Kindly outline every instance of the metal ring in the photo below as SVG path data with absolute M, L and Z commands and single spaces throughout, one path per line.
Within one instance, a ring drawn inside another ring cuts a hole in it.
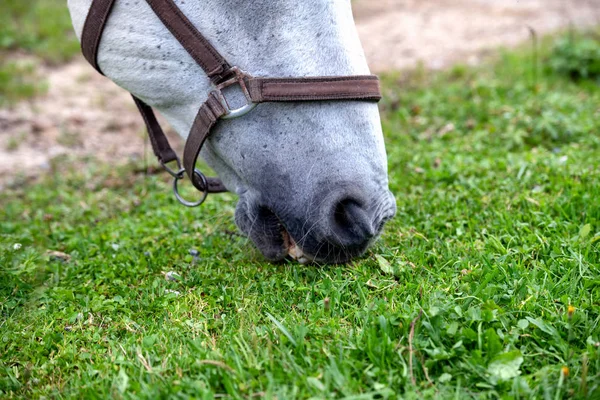
M 244 116 L 253 110 L 257 105 L 257 103 L 250 103 L 245 105 L 240 108 L 232 110 L 228 110 L 227 114 L 221 117 L 221 119 L 225 120 L 234 119 Z
M 184 199 L 180 194 L 178 188 L 178 181 L 183 179 L 185 173 L 185 169 L 181 168 L 178 172 L 176 176 L 174 176 L 173 189 L 176 199 L 183 205 L 190 208 L 197 207 L 203 204 L 206 199 L 208 195 L 208 182 L 206 178 L 203 173 L 196 169 L 194 171 L 194 176 L 197 176 L 202 182 L 206 190 L 202 191 L 202 195 L 201 199 L 195 202 L 191 202 Z
M 247 86 L 246 79 L 251 79 L 250 75 L 243 71 L 238 67 L 232 67 L 228 72 L 232 73 L 236 76 L 217 85 L 213 91 L 217 96 L 226 111 L 226 114 L 220 118 L 225 120 L 238 118 L 247 114 L 257 106 L 253 101 Z M 223 92 L 225 88 L 238 84 L 246 100 L 246 104 L 236 109 L 231 108 Z
M 180 161 L 179 157 L 172 161 L 176 161 L 179 173 L 178 171 L 177 173 L 169 167 L 166 165 L 168 164 L 162 161 L 159 161 L 164 170 L 168 173 L 174 178 L 181 178 L 182 176 L 183 175 L 180 176 L 182 169 L 181 161 Z

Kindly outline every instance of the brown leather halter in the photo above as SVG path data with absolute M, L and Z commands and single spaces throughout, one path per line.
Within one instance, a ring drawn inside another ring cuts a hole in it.
M 151 108 L 138 98 L 133 96 L 135 102 L 145 122 L 155 155 L 163 167 L 175 178 L 174 189 L 177 199 L 186 206 L 197 206 L 203 203 L 209 193 L 227 192 L 226 188 L 218 178 L 208 178 L 195 168 L 196 161 L 204 143 L 210 134 L 211 130 L 220 119 L 228 119 L 240 117 L 248 113 L 259 103 L 270 102 L 337 101 L 349 100 L 360 101 L 379 101 L 381 97 L 378 77 L 373 75 L 363 76 L 280 78 L 267 78 L 253 77 L 243 72 L 236 66 L 231 66 L 193 25 L 172 0 L 146 0 L 154 12 L 209 77 L 214 86 L 207 99 L 200 107 L 185 145 L 182 168 L 180 160 L 170 145 Z M 103 32 L 114 4 L 116 0 L 93 0 L 83 30 L 81 44 L 84 56 L 96 70 L 102 73 L 97 60 L 98 51 Z M 178 193 L 177 184 L 183 177 L 185 172 L 193 184 L 203 195 L 199 201 L 192 203 L 184 200 Z M 232 110 L 222 92 L 225 88 L 238 84 L 247 99 L 247 104 L 239 109 Z M 178 164 L 178 171 L 171 170 L 167 164 L 174 161 Z

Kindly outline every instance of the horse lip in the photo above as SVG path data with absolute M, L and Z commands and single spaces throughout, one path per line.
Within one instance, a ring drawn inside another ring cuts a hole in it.
M 236 221 L 239 227 L 252 241 L 265 258 L 272 262 L 281 262 L 287 258 L 292 259 L 301 264 L 319 263 L 344 263 L 363 253 L 365 249 L 358 249 L 336 248 L 334 252 L 328 250 L 320 251 L 323 247 L 321 241 L 328 239 L 321 236 L 310 237 L 301 230 L 299 232 L 293 228 L 295 219 L 291 218 L 292 229 L 283 221 L 288 221 L 279 213 L 275 212 L 271 204 L 260 201 L 260 197 L 250 196 L 247 191 L 244 196 L 240 196 L 240 201 L 236 210 Z M 376 205 L 379 216 L 373 225 L 377 227 L 377 233 L 366 246 L 367 248 L 376 239 L 385 222 L 393 216 L 395 208 L 387 206 L 383 201 L 381 204 Z M 305 248 L 312 249 L 307 252 Z
M 304 252 L 292 237 L 286 226 L 278 214 L 272 208 L 258 202 L 254 203 L 247 198 L 241 196 L 236 211 L 236 221 L 240 229 L 253 241 L 255 245 L 265 258 L 273 262 L 278 262 L 283 261 L 287 256 L 302 264 L 306 264 L 313 261 L 313 257 L 306 254 Z
M 309 264 L 315 261 L 315 258 L 304 252 L 296 242 L 291 235 L 283 222 L 277 214 L 271 208 L 270 210 L 276 218 L 279 224 L 279 228 L 281 229 L 281 235 L 282 233 L 284 247 L 287 253 L 287 255 L 299 263 L 303 265 Z M 285 258 L 285 252 L 284 255 Z
M 283 228 L 284 241 L 287 245 L 288 249 L 288 255 L 293 259 L 304 265 L 311 263 L 315 261 L 314 257 L 307 254 L 301 249 L 293 239 L 287 230 Z
M 286 248 L 288 256 L 301 264 L 305 265 L 310 263 L 314 261 L 314 258 L 303 251 L 292 237 L 281 220 L 278 218 L 283 238 L 284 244 Z

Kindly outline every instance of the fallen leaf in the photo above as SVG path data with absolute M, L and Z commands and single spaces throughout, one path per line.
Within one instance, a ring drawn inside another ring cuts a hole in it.
M 50 260 L 57 261 L 66 262 L 70 261 L 71 257 L 71 256 L 65 253 L 58 251 L 48 250 L 46 253 Z
M 585 224 L 580 230 L 579 235 L 580 239 L 584 239 L 590 234 L 591 230 L 591 225 L 589 224 Z
M 520 367 L 523 362 L 524 361 L 520 351 L 516 350 L 497 355 L 490 363 L 488 366 L 488 372 L 491 376 L 493 382 L 496 383 L 500 381 L 505 381 L 516 377 L 520 375 Z
M 378 262 L 380 269 L 386 274 L 394 274 L 394 269 L 391 265 L 388 260 L 387 260 L 382 256 L 379 255 L 375 255 L 376 258 Z

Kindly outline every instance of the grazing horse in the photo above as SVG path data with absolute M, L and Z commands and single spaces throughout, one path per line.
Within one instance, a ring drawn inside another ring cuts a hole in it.
M 321 101 L 314 102 L 263 103 L 243 118 L 221 121 L 212 132 L 201 153 L 206 162 L 216 171 L 226 187 L 240 197 L 234 217 L 240 230 L 251 239 L 268 260 L 280 260 L 289 255 L 301 261 L 340 263 L 362 254 L 380 233 L 386 221 L 393 217 L 396 209 L 395 200 L 388 188 L 387 163 L 378 107 L 375 103 L 355 101 Z M 367 75 L 369 71 L 354 24 L 350 0 L 182 0 L 175 3 L 192 23 L 227 60 L 258 77 L 302 77 L 348 75 Z M 203 71 L 163 24 L 144 0 L 116 0 L 100 43 L 97 60 L 106 76 L 160 112 L 183 138 L 187 136 L 200 107 L 211 90 L 211 82 Z M 76 32 L 80 39 L 91 0 L 68 0 L 69 7 Z

